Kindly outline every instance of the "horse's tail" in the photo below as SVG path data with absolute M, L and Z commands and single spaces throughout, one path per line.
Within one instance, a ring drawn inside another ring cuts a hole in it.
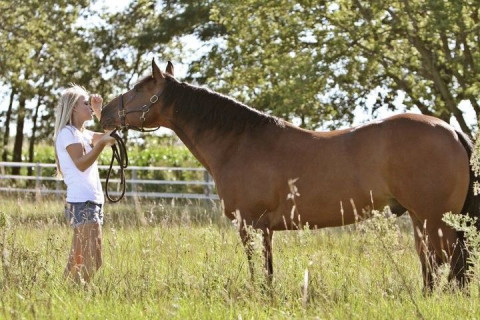
M 475 182 L 480 185 L 480 177 L 476 176 L 471 163 L 471 162 L 469 164 L 469 169 L 470 179 L 467 196 L 465 200 L 464 205 L 461 211 L 462 214 L 467 214 L 471 217 L 477 217 L 477 227 L 480 231 L 480 194 L 475 195 L 474 188 Z M 457 131 L 458 138 L 464 147 L 467 152 L 468 157 L 470 162 L 473 153 L 473 145 L 469 137 L 462 132 Z
M 477 222 L 476 224 L 477 230 L 480 230 L 480 195 L 475 195 L 474 188 L 475 183 L 480 183 L 480 178 L 476 176 L 472 168 L 471 159 L 473 152 L 473 146 L 470 138 L 461 132 L 457 131 L 458 138 L 465 149 L 467 153 L 469 161 L 469 173 L 470 177 L 467 195 L 462 209 L 461 214 L 477 218 Z M 467 280 L 465 273 L 467 269 L 471 266 L 468 260 L 469 253 L 466 247 L 465 239 L 465 235 L 463 231 L 457 231 L 457 244 L 455 247 L 451 260 L 452 276 L 455 276 L 460 286 L 464 286 L 466 284 Z

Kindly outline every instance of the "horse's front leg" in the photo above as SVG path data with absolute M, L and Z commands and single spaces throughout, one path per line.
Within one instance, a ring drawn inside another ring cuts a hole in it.
M 262 230 L 263 242 L 264 247 L 263 250 L 265 262 L 265 269 L 268 283 L 271 284 L 273 279 L 273 264 L 272 247 L 273 231 L 267 228 Z
M 268 283 L 271 284 L 273 277 L 273 266 L 272 245 L 273 231 L 267 228 L 263 229 L 262 227 L 263 248 L 262 252 L 264 257 L 264 268 L 265 274 L 267 278 Z M 254 280 L 254 268 L 253 257 L 255 248 L 254 247 L 254 234 L 252 229 L 245 224 L 247 223 L 242 223 L 242 226 L 240 228 L 240 236 L 245 249 L 248 261 L 250 273 L 252 281 Z
M 243 221 L 239 229 L 240 237 L 244 246 L 247 257 L 249 268 L 251 279 L 253 283 L 254 277 L 253 255 L 254 253 L 253 236 L 251 228 L 248 228 L 246 224 Z

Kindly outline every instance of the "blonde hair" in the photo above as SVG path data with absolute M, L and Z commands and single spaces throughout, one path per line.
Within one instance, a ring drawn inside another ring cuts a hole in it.
M 85 96 L 89 96 L 88 91 L 83 87 L 75 84 L 71 84 L 70 87 L 64 90 L 57 104 L 55 114 L 54 141 L 55 153 L 55 157 L 57 169 L 57 176 L 62 176 L 62 173 L 59 164 L 56 147 L 56 143 L 59 132 L 65 127 L 72 124 L 72 117 L 73 109 L 80 97 Z

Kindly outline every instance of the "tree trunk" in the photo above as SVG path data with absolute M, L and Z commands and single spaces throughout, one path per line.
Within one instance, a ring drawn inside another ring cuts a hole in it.
M 34 114 L 32 120 L 33 124 L 31 137 L 29 143 L 29 152 L 28 161 L 30 162 L 34 162 L 34 153 L 35 139 L 37 127 L 37 122 L 39 110 L 40 107 L 42 102 L 42 97 L 39 96 L 37 102 L 37 103 Z M 33 167 L 29 167 L 28 170 L 28 175 L 31 176 L 33 171 Z
M 14 98 L 16 94 L 16 89 L 12 87 L 8 109 L 6 114 L 5 129 L 4 135 L 3 138 L 3 144 L 2 161 L 7 161 L 8 155 L 8 144 L 10 132 L 10 123 L 11 117 Z
M 22 149 L 24 134 L 23 135 L 25 117 L 26 111 L 26 100 L 24 97 L 20 96 L 18 109 L 17 114 L 17 124 L 16 133 L 13 152 L 13 156 L 12 158 L 13 162 L 22 162 Z M 20 167 L 14 167 L 12 170 L 12 174 L 17 175 L 20 173 Z

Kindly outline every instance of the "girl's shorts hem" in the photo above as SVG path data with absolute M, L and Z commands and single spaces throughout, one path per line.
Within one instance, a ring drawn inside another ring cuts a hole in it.
M 67 202 L 65 206 L 65 217 L 68 223 L 71 227 L 76 228 L 82 225 L 89 224 L 103 224 L 103 205 L 95 203 L 91 201 L 87 201 L 85 202 Z

